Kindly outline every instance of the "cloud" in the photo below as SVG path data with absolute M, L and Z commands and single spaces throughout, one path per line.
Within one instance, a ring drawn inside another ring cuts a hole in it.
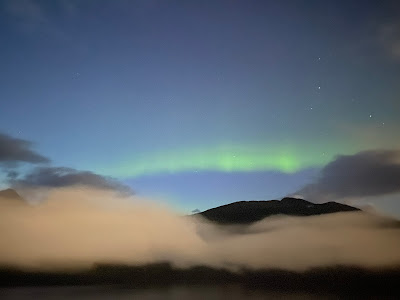
M 10 164 L 14 164 L 22 162 L 33 163 L 46 163 L 50 161 L 49 159 L 39 154 L 31 149 L 32 145 L 32 142 L 26 140 L 15 138 L 5 134 L 0 133 L 0 163 Z
M 82 171 L 71 168 L 61 167 L 39 167 L 34 169 L 31 173 L 26 174 L 24 177 L 16 179 L 15 177 L 10 179 L 11 185 L 17 188 L 35 187 L 42 188 L 40 187 L 53 188 L 65 187 L 72 186 L 89 186 L 95 188 L 106 190 L 115 190 L 124 193 L 130 194 L 132 191 L 130 187 L 119 182 L 113 178 L 107 177 L 88 171 Z
M 166 208 L 158 206 L 148 200 L 135 197 L 121 197 L 112 192 L 96 189 L 59 188 L 50 190 L 46 200 L 35 206 L 18 206 L 4 201 L 0 201 L 0 244 L 0 265 L 8 265 L 29 268 L 89 268 L 96 263 L 115 263 L 133 265 L 168 261 L 179 267 L 187 267 L 195 265 L 204 265 L 214 267 L 223 267 L 235 270 L 241 267 L 256 268 L 279 268 L 291 270 L 303 270 L 314 267 L 342 265 L 369 267 L 391 267 L 400 265 L 400 230 L 399 221 L 381 216 L 359 212 L 339 213 L 321 216 L 303 217 L 275 216 L 246 227 L 216 225 L 199 218 L 181 216 Z
M 306 186 L 295 193 L 301 195 L 307 199 L 320 202 L 332 198 L 334 199 L 343 198 L 381 196 L 400 192 L 400 150 L 378 150 L 376 151 L 366 151 L 351 155 L 345 155 L 339 156 L 333 161 L 326 165 L 321 171 L 319 176 L 315 182 Z
M 65 167 L 37 167 L 28 173 L 21 175 L 16 168 L 19 163 L 28 163 L 37 164 L 51 162 L 48 158 L 32 150 L 31 151 L 32 142 L 26 140 L 15 138 L 5 134 L 0 133 L 0 164 L 10 185 L 16 188 L 22 189 L 31 188 L 51 188 L 73 186 L 89 186 L 100 189 L 118 191 L 122 193 L 131 194 L 133 192 L 129 186 L 123 184 L 112 178 L 103 176 L 89 171 L 83 171 Z

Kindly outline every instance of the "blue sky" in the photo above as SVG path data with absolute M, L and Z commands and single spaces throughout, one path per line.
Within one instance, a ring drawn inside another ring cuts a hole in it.
M 114 177 L 130 185 L 140 194 L 159 198 L 185 210 L 208 207 L 239 200 L 279 198 L 314 180 L 318 170 L 338 155 L 373 149 L 398 149 L 400 119 L 399 90 L 400 69 L 399 6 L 391 1 L 328 1 L 286 2 L 263 1 L 46 1 L 0 1 L 0 129 L 2 133 L 35 142 L 35 149 L 52 160 L 53 165 L 82 169 Z M 279 163 L 271 163 L 275 156 L 286 158 L 299 167 L 290 171 Z M 261 166 L 261 157 L 267 157 Z

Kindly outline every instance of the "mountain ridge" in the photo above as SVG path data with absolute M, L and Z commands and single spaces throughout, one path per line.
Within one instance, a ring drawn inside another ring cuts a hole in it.
M 235 202 L 212 208 L 193 215 L 199 215 L 211 221 L 221 224 L 248 224 L 259 221 L 267 217 L 274 215 L 307 216 L 335 213 L 339 212 L 360 211 L 360 209 L 347 205 L 339 203 L 333 201 L 319 204 L 310 202 L 304 199 L 288 197 L 285 197 L 280 200 L 261 200 L 241 201 Z
M 14 189 L 8 188 L 9 189 L 0 190 L 0 199 L 6 199 L 13 202 L 17 203 L 17 202 L 22 204 L 27 202 L 25 202 L 25 201 Z

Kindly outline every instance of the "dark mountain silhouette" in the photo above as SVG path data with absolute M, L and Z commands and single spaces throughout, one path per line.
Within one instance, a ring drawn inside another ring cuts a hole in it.
M 24 199 L 13 189 L 12 189 L 8 188 L 10 189 L 0 190 L 0 199 L 5 199 L 10 200 L 14 202 L 18 202 L 22 204 L 26 203 Z
M 236 202 L 207 210 L 195 215 L 200 215 L 208 219 L 208 220 L 222 224 L 249 224 L 263 219 L 269 216 L 281 214 L 295 216 L 308 216 L 325 214 L 350 211 L 359 211 L 359 209 L 354 207 L 334 202 L 326 202 L 328 203 L 317 204 L 301 199 L 286 197 L 281 200 L 259 201 L 244 201 Z
M 290 271 L 275 269 L 263 269 L 257 270 L 243 269 L 238 272 L 231 272 L 225 269 L 218 269 L 205 266 L 195 266 L 184 269 L 177 268 L 168 263 L 161 262 L 152 264 L 133 266 L 115 265 L 109 264 L 95 265 L 91 270 L 61 271 L 45 271 L 25 270 L 7 267 L 0 268 L 0 287 L 11 288 L 28 286 L 104 286 L 108 290 L 114 288 L 167 288 L 171 286 L 180 286 L 219 285 L 228 287 L 234 285 L 242 286 L 252 292 L 265 290 L 269 291 L 284 292 L 315 293 L 321 298 L 326 298 L 324 294 L 336 299 L 399 299 L 400 293 L 399 285 L 400 271 L 398 267 L 382 269 L 366 269 L 358 267 L 344 266 L 335 266 L 309 269 L 303 272 Z

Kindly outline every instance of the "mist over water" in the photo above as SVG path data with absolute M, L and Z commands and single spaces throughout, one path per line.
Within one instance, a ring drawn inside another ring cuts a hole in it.
M 82 187 L 53 189 L 45 191 L 43 201 L 34 205 L 23 204 L 10 199 L 0 199 L 0 265 L 8 265 L 32 269 L 45 269 L 88 268 L 97 263 L 109 263 L 133 265 L 167 261 L 178 267 L 187 267 L 198 265 L 227 268 L 233 270 L 243 267 L 254 269 L 265 268 L 280 268 L 290 270 L 304 270 L 314 267 L 337 265 L 348 265 L 375 268 L 391 267 L 400 265 L 400 226 L 397 220 L 375 214 L 359 212 L 350 212 L 308 217 L 273 216 L 248 226 L 223 226 L 212 224 L 204 219 L 179 215 L 166 207 L 132 196 L 124 197 L 113 192 Z

